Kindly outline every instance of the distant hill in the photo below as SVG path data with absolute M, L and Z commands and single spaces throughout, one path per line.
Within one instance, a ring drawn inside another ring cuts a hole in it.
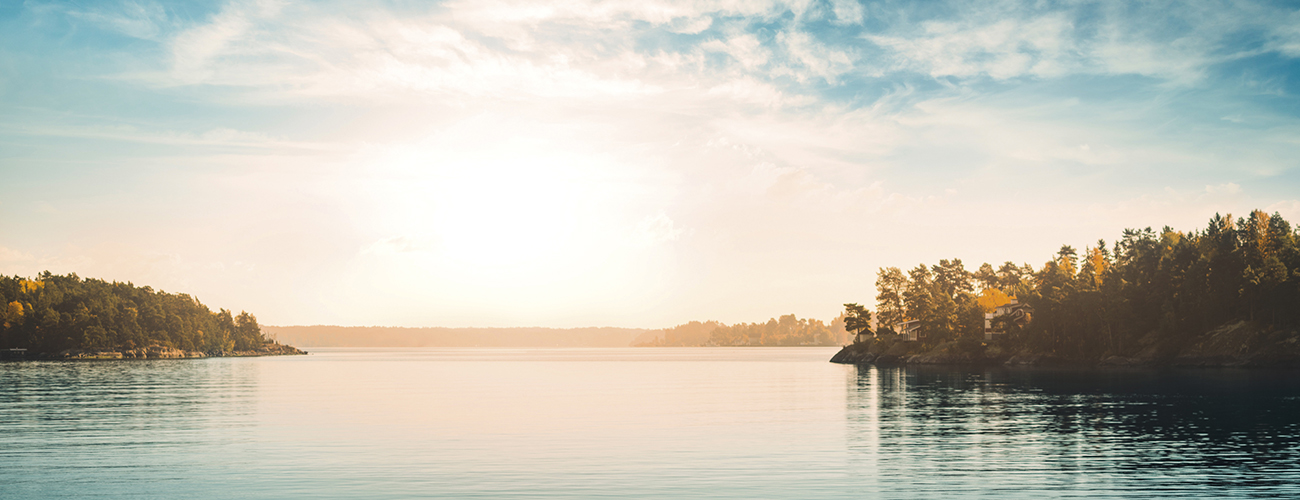
M 596 327 L 563 329 L 531 327 L 512 328 L 376 327 L 353 327 L 322 325 L 308 326 L 265 326 L 261 328 L 267 335 L 283 343 L 309 347 L 626 347 L 632 345 L 633 341 L 651 330 L 607 327 Z

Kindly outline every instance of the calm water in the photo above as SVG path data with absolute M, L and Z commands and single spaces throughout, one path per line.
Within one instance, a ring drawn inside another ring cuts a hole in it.
M 1088 371 L 854 367 L 826 363 L 834 348 L 642 349 L 318 349 L 303 357 L 147 361 L 0 363 L 0 498 L 34 498 L 1003 498 L 1300 497 L 1300 373 L 1252 371 Z

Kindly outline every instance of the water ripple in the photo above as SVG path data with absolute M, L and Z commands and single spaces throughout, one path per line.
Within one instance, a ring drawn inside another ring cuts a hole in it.
M 807 349 L 326 349 L 307 357 L 137 361 L 0 363 L 0 498 L 1071 498 L 1300 497 L 1300 383 L 1292 372 L 894 368 L 852 367 L 825 363 L 832 351 Z

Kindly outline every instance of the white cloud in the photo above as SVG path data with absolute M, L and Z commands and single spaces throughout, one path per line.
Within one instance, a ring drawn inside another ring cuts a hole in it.
M 1278 213 L 1294 225 L 1300 222 L 1300 200 L 1284 200 L 1269 205 L 1263 209 L 1267 213 Z
M 678 18 L 669 24 L 668 30 L 675 33 L 688 34 L 697 34 L 711 27 L 713 23 L 713 18 L 709 16 L 701 16 L 697 17 L 684 17 Z
M 476 23 L 535 25 L 547 22 L 558 22 L 588 26 L 623 28 L 627 22 L 638 21 L 659 25 L 669 25 L 670 30 L 693 24 L 706 15 L 767 17 L 797 5 L 798 2 L 729 0 L 717 1 L 607 0 L 568 2 L 570 1 L 542 2 L 499 0 L 454 2 L 447 5 L 448 9 L 456 12 L 457 18 Z
M 556 44 L 527 53 L 500 51 L 467 37 L 463 32 L 434 17 L 410 17 L 371 12 L 356 18 L 340 18 L 329 12 L 260 8 L 232 5 L 205 23 L 177 35 L 171 42 L 172 56 L 171 82 L 182 84 L 217 84 L 284 92 L 301 96 L 344 97 L 371 100 L 394 99 L 411 93 L 445 97 L 524 97 L 529 96 L 583 98 L 658 93 L 657 87 L 618 74 L 629 69 L 626 60 L 612 62 L 581 47 Z
M 800 31 L 784 31 L 777 34 L 777 39 L 783 46 L 790 57 L 787 61 L 788 67 L 784 70 L 802 82 L 814 77 L 820 78 L 831 84 L 835 84 L 838 77 L 853 70 L 854 58 L 848 51 L 834 49 L 816 40 L 808 34 Z
M 633 243 L 640 245 L 650 245 L 670 242 L 678 240 L 687 229 L 676 226 L 675 222 L 662 211 L 653 215 L 647 216 L 638 223 L 632 235 Z
M 171 24 L 165 9 L 159 3 L 147 2 L 127 2 L 117 5 L 115 9 L 104 6 L 98 6 L 85 10 L 70 10 L 65 13 L 71 17 L 87 21 L 102 28 L 117 32 L 130 37 L 151 40 L 157 39 L 164 29 Z
M 221 81 L 225 80 L 224 75 L 218 75 L 213 65 L 215 59 L 255 47 L 246 37 L 252 27 L 252 22 L 248 19 L 249 14 L 243 6 L 233 2 L 206 23 L 188 29 L 176 35 L 171 42 L 172 62 L 171 77 L 181 84 L 205 83 L 216 76 Z M 249 47 L 240 47 L 246 43 Z
M 800 95 L 794 96 L 788 95 L 769 84 L 747 77 L 742 78 L 720 84 L 709 89 L 708 94 L 712 96 L 723 96 L 737 101 L 766 107 L 775 108 L 787 106 L 798 106 L 810 104 L 816 101 L 813 97 Z
M 1205 56 L 1208 47 L 1190 47 L 1185 43 L 1159 43 L 1147 40 L 1137 40 L 1126 37 L 1121 28 L 1116 27 L 1111 34 L 1095 47 L 1089 55 L 1091 61 L 1095 63 L 1095 72 L 1114 74 L 1128 74 L 1150 76 L 1160 78 L 1176 84 L 1194 84 L 1203 78 L 1207 67 L 1215 61 Z
M 1300 11 L 1296 11 L 1284 16 L 1280 16 L 1280 19 L 1274 19 L 1275 23 L 1271 28 L 1270 33 L 1271 43 L 1274 49 L 1286 56 L 1294 58 L 1300 57 Z
M 861 24 L 866 16 L 865 10 L 861 4 L 856 0 L 832 0 L 832 9 L 835 16 L 835 24 Z
M 1114 4 L 1092 5 L 1086 3 L 1045 12 L 1025 3 L 1011 2 L 992 7 L 963 6 L 955 19 L 922 21 L 919 33 L 903 22 L 884 33 L 863 36 L 895 57 L 892 69 L 922 72 L 937 77 L 969 77 L 982 75 L 1001 80 L 1023 77 L 1050 78 L 1070 74 L 1143 75 L 1181 86 L 1200 83 L 1213 65 L 1271 51 L 1290 57 L 1300 56 L 1300 30 L 1295 29 L 1300 13 L 1242 1 L 1226 9 L 1219 3 L 1191 2 L 1142 4 L 1138 6 Z M 1239 44 L 1242 32 L 1258 31 L 1269 40 L 1262 48 Z
M 120 29 L 158 38 L 170 55 L 150 84 L 158 114 L 126 112 L 106 118 L 47 113 L 43 122 L 15 115 L 0 130 L 6 143 L 115 144 L 88 155 L 20 154 L 15 167 L 65 198 L 45 200 L 2 184 L 6 207 L 59 206 L 63 214 L 30 211 L 7 219 L 5 229 L 27 235 L 25 220 L 38 221 L 46 241 L 111 239 L 126 224 L 158 251 L 64 251 L 95 257 L 79 268 L 124 277 L 207 275 L 194 283 L 259 302 L 241 305 L 287 322 L 424 323 L 497 321 L 576 326 L 605 318 L 634 327 L 711 317 L 737 322 L 782 311 L 823 317 L 868 287 L 875 267 L 959 256 L 969 261 L 1044 258 L 1061 242 L 1088 243 L 1126 226 L 1197 223 L 1219 208 L 1239 211 L 1268 178 L 1289 183 L 1298 139 L 1294 118 L 1227 98 L 1205 110 L 1174 86 L 1207 84 L 1206 67 L 1241 55 L 1223 47 L 1228 25 L 1253 33 L 1271 25 L 1262 49 L 1289 54 L 1295 39 L 1281 15 L 1246 25 L 1233 13 L 1224 24 L 1185 8 L 1125 21 L 1103 4 L 1095 16 L 1051 6 L 953 4 L 949 18 L 930 18 L 905 5 L 899 23 L 884 9 L 867 13 L 859 3 L 462 1 L 398 11 L 338 4 L 233 3 L 180 33 L 126 24 Z M 209 271 L 265 274 L 266 291 L 212 277 Z M 539 318 L 498 319 L 489 310 L 503 302 L 526 303 Z M 119 168 L 123 180 L 109 188 L 78 175 Z M 988 239 L 1009 216 L 1025 228 L 1012 237 Z M 1106 90 L 1080 89 L 1072 74 L 1098 75 Z M 136 202 L 139 218 L 99 208 Z M 1241 77 L 1283 90 L 1282 76 Z M 126 267 L 143 255 L 159 269 Z M 0 248 L 0 259 L 32 259 Z M 1233 92 L 1217 86 L 1194 99 Z M 942 85 L 916 79 L 913 73 L 938 77 Z M 1271 205 L 1295 212 L 1296 201 Z
M 867 35 L 866 39 L 891 50 L 901 58 L 898 62 L 902 67 L 924 72 L 936 77 L 949 76 L 967 77 L 984 74 L 996 79 L 1006 79 L 1029 75 L 1042 77 L 1059 75 L 1078 63 L 1073 55 L 1074 47 L 1071 41 L 1073 26 L 1064 16 L 1059 14 L 1024 20 L 1004 19 L 985 24 L 970 22 L 927 22 L 923 24 L 923 33 L 918 36 L 887 36 Z
M 12 124 L 0 122 L 0 131 L 27 136 L 39 136 L 69 138 L 96 139 L 149 144 L 179 146 L 217 146 L 229 148 L 273 149 L 282 152 L 297 151 L 316 152 L 341 151 L 342 147 L 337 143 L 296 141 L 275 137 L 264 133 L 224 128 L 216 128 L 200 133 L 163 130 L 150 130 L 128 125 L 54 125 Z
M 4 247 L 0 247 L 0 262 L 11 266 L 30 262 L 34 260 L 33 256 L 28 253 Z
M 754 71 L 760 69 L 768 63 L 771 57 L 771 51 L 764 47 L 757 37 L 752 34 L 741 34 L 730 37 L 725 40 L 711 39 L 704 42 L 700 45 L 701 49 L 707 52 L 716 52 L 726 54 L 740 64 L 745 71 Z
M 1241 186 L 1235 183 L 1230 182 L 1216 185 L 1205 185 L 1205 192 L 1208 194 L 1226 194 L 1233 195 L 1241 193 Z

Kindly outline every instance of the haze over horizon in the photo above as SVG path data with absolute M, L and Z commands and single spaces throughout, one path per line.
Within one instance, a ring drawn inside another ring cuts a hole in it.
M 784 314 L 830 320 L 845 302 L 873 303 L 875 270 L 960 257 L 968 269 L 1008 260 L 1040 266 L 1062 243 L 1082 248 L 1134 226 L 1199 230 L 1214 213 L 1241 215 L 1256 207 L 1300 223 L 1300 10 L 1281 2 L 997 2 L 976 7 L 966 2 L 443 2 L 433 6 L 397 1 L 364 8 L 345 2 L 65 2 L 31 0 L 0 7 L 0 273 L 30 276 L 48 270 L 190 293 L 210 306 L 253 312 L 263 324 L 483 327 L 667 327 L 692 320 L 754 322 Z

